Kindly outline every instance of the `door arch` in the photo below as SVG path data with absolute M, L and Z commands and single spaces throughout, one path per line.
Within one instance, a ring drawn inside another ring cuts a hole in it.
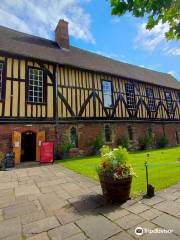
M 32 131 L 25 131 L 27 132 L 23 132 L 21 136 L 21 161 L 35 161 L 36 159 L 36 133 Z

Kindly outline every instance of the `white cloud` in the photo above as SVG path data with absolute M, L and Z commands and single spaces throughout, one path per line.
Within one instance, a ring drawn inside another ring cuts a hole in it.
M 158 48 L 159 50 L 163 52 L 164 55 L 177 56 L 179 56 L 180 54 L 180 48 L 172 46 L 173 43 L 171 42 L 167 42 L 166 37 L 165 39 L 165 34 L 168 30 L 169 29 L 169 25 L 166 23 L 164 24 L 160 23 L 151 30 L 150 31 L 146 29 L 146 23 L 142 23 L 138 28 L 137 36 L 136 37 L 134 42 L 135 46 L 135 48 L 142 48 L 150 52 L 152 52 L 156 49 Z
M 95 40 L 90 30 L 91 18 L 89 14 L 85 12 L 82 6 L 83 3 L 86 3 L 90 0 L 43 0 L 39 1 L 33 0 L 2 0 L 0 7 L 0 24 L 21 31 L 37 35 L 43 37 L 47 38 L 51 38 L 54 30 L 60 18 L 68 21 L 69 25 L 70 35 L 77 39 L 80 39 L 91 43 L 95 43 Z
M 135 39 L 135 47 L 137 48 L 142 47 L 149 51 L 153 51 L 165 38 L 165 32 L 168 31 L 169 27 L 168 24 L 162 24 L 160 23 L 156 26 L 150 31 L 146 29 L 146 23 L 144 23 L 139 26 L 137 35 Z
M 173 71 L 169 71 L 168 74 L 173 75 L 171 76 L 176 77 L 176 73 Z
M 163 50 L 166 55 L 179 56 L 180 56 L 180 48 L 176 47 L 165 47 Z

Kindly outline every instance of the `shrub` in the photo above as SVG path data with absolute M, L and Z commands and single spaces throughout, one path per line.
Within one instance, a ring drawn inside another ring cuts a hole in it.
M 102 136 L 103 135 L 97 135 L 95 141 L 94 146 L 96 150 L 100 150 L 104 144 L 104 140 Z
M 125 178 L 131 175 L 134 175 L 134 172 L 131 166 L 128 162 L 128 154 L 127 149 L 120 146 L 119 147 L 112 150 L 107 146 L 103 146 L 100 151 L 101 151 L 101 161 L 97 168 L 97 171 L 99 175 L 106 175 L 111 176 L 115 179 L 118 179 Z
M 167 137 L 165 136 L 161 136 L 163 137 L 158 138 L 156 142 L 158 148 L 165 148 L 168 144 L 169 142 Z
M 127 136 L 125 136 L 127 135 L 123 136 L 117 140 L 117 145 L 120 146 L 124 147 L 124 148 L 128 149 L 129 145 L 129 141 Z
M 5 156 L 5 153 L 1 152 L 0 153 L 0 162 L 4 160 Z
M 145 150 L 143 149 L 147 149 L 153 145 L 153 137 L 151 132 L 147 132 L 144 137 L 139 138 L 139 143 L 140 149 Z
M 64 153 L 62 154 L 67 153 L 70 151 L 71 147 L 72 146 L 68 143 L 64 143 L 62 144 L 61 145 L 61 153 Z

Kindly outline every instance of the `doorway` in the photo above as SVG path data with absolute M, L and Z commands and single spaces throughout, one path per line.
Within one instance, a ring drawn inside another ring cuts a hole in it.
M 30 161 L 35 161 L 36 159 L 36 133 L 31 131 L 27 131 L 23 133 L 22 132 L 21 145 L 21 161 L 25 162 Z

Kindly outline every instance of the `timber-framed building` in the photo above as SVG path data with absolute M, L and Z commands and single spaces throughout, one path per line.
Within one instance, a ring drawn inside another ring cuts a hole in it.
M 119 138 L 126 134 L 129 138 L 130 143 L 133 148 L 138 147 L 138 139 L 150 129 L 155 137 L 166 135 L 171 146 L 180 145 L 180 83 L 171 75 L 150 70 L 117 61 L 69 45 L 68 24 L 65 20 L 60 20 L 55 31 L 55 41 L 45 39 L 12 30 L 4 27 L 0 27 L 0 151 L 9 151 L 13 149 L 15 155 L 16 163 L 26 160 L 40 160 L 40 144 L 46 140 L 55 141 L 59 146 L 64 142 L 72 141 L 73 148 L 71 150 L 72 154 L 88 155 L 92 153 L 96 136 L 102 134 L 106 143 L 115 146 Z

